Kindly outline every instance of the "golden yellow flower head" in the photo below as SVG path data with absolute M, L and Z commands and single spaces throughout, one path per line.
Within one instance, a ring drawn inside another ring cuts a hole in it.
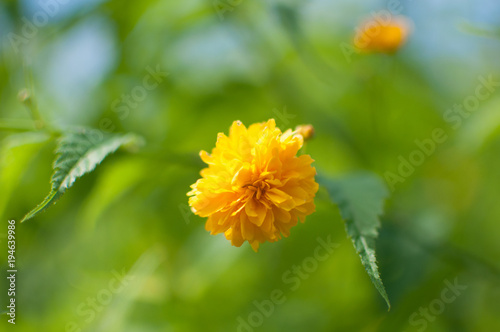
M 290 229 L 300 221 L 304 222 L 306 216 L 315 211 L 314 198 L 319 187 L 314 178 L 316 171 L 311 165 L 313 161 L 309 155 L 296 156 L 304 141 L 302 135 L 289 129 L 283 133 L 276 126 L 274 118 L 266 122 L 254 124 L 247 128 L 238 120 L 231 125 L 229 136 L 219 132 L 216 145 L 211 154 L 201 150 L 200 157 L 209 166 L 201 171 L 201 178 L 191 186 L 192 190 L 188 193 L 190 206 L 193 212 L 202 217 L 208 217 L 205 228 L 213 234 L 224 233 L 232 245 L 239 247 L 247 240 L 256 252 L 260 244 L 266 241 L 273 242 L 279 240 L 283 234 L 286 238 L 290 233 Z
M 398 16 L 388 15 L 384 16 L 380 15 L 375 15 L 375 16 L 361 24 L 356 30 L 356 34 L 354 38 L 354 44 L 359 50 L 367 52 L 394 53 L 405 43 L 411 30 L 410 20 L 403 16 Z

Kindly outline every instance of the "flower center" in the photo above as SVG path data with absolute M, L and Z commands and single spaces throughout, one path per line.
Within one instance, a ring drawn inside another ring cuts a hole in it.
M 266 190 L 270 189 L 270 185 L 266 180 L 268 179 L 259 179 L 254 182 L 243 185 L 243 188 L 246 188 L 248 193 L 258 200 L 260 200 L 261 196 L 265 194 Z

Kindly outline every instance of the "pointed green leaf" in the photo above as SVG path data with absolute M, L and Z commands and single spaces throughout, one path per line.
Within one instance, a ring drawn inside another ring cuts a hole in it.
M 72 186 L 76 179 L 93 170 L 108 155 L 114 152 L 121 146 L 137 145 L 142 142 L 139 136 L 132 134 L 106 134 L 97 130 L 84 129 L 77 132 L 72 132 L 64 134 L 59 141 L 56 151 L 57 156 L 53 166 L 54 172 L 51 179 L 51 190 L 47 197 L 35 208 L 26 215 L 21 221 L 21 223 L 33 217 L 46 209 L 53 204 L 63 195 L 66 190 Z
M 334 202 L 338 205 L 342 216 L 345 221 L 346 230 L 351 239 L 356 250 L 372 282 L 387 304 L 390 310 L 390 302 L 380 276 L 376 260 L 375 249 L 375 241 L 378 236 L 378 230 L 380 226 L 379 216 L 383 213 L 384 202 L 388 195 L 388 191 L 384 183 L 378 176 L 368 173 L 359 173 L 339 179 L 334 179 L 319 178 L 319 181 L 325 186 Z

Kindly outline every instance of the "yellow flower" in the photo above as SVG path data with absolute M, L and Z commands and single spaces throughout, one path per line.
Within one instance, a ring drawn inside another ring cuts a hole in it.
M 314 131 L 314 127 L 311 125 L 300 125 L 296 127 L 295 130 L 296 133 L 301 135 L 305 141 L 306 141 L 314 137 L 315 133 Z
M 376 15 L 371 19 L 366 21 L 356 29 L 356 34 L 354 38 L 354 44 L 359 50 L 367 52 L 394 53 L 405 43 L 411 30 L 411 25 L 409 20 L 403 16 L 395 16 L 389 15 L 386 17 Z
M 248 129 L 239 121 L 232 122 L 229 137 L 219 132 L 216 145 L 211 154 L 204 151 L 200 152 L 201 159 L 209 166 L 201 171 L 201 178 L 191 186 L 192 190 L 188 194 L 192 212 L 202 217 L 208 217 L 205 228 L 213 234 L 224 233 L 232 245 L 239 247 L 247 240 L 256 252 L 260 244 L 266 241 L 273 242 L 280 239 L 282 235 L 288 238 L 291 228 L 299 221 L 304 222 L 306 216 L 315 211 L 314 198 L 319 187 L 314 178 L 316 171 L 311 165 L 313 159 L 308 155 L 297 156 L 298 150 L 302 147 L 304 139 L 301 135 L 289 129 L 283 133 L 276 126 L 274 118 L 266 122 L 251 125 Z

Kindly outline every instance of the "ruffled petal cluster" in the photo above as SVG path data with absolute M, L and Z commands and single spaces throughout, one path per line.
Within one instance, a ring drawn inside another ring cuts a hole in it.
M 291 227 L 297 225 L 298 221 L 304 222 L 306 216 L 315 211 L 314 198 L 318 188 L 315 178 L 316 170 L 310 165 L 313 161 L 309 155 L 296 155 L 303 144 L 304 139 L 302 135 L 289 129 L 283 133 L 276 126 L 274 118 L 266 122 L 254 124 L 247 128 L 238 120 L 231 125 L 229 136 L 219 132 L 216 145 L 210 154 L 204 151 L 200 152 L 201 159 L 209 166 L 201 171 L 201 178 L 191 186 L 192 190 L 188 193 L 190 206 L 193 212 L 202 217 L 208 217 L 205 228 L 213 234 L 224 233 L 232 245 L 239 247 L 247 240 L 256 252 L 261 243 L 278 241 L 282 236 L 289 236 Z

